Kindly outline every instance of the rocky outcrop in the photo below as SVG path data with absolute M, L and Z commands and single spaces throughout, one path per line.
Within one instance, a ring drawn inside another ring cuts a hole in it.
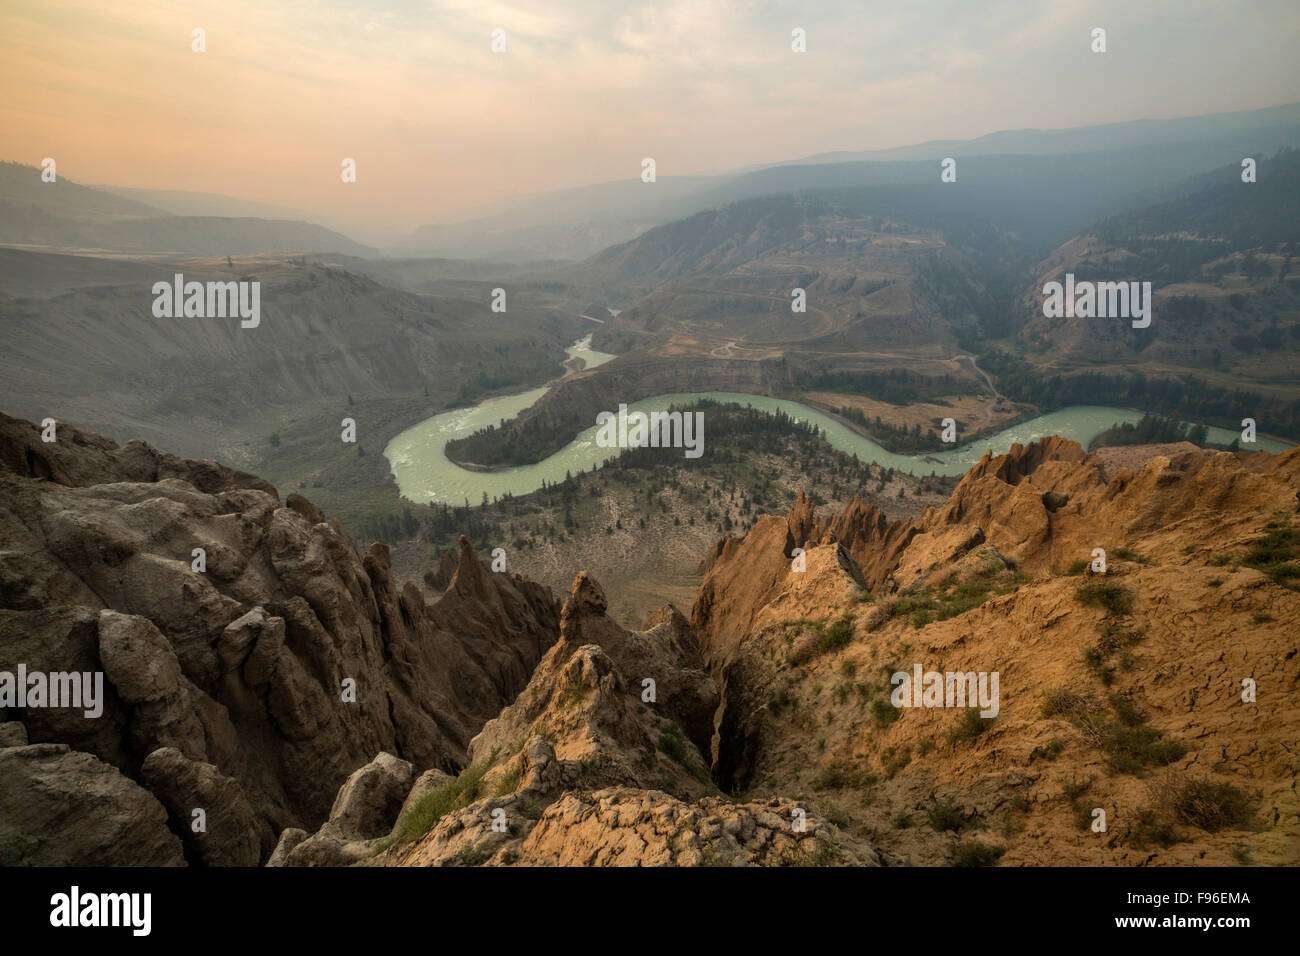
M 207 866 L 257 866 L 271 848 L 275 840 L 269 824 L 257 816 L 240 785 L 211 764 L 191 759 L 175 748 L 159 748 L 151 753 L 140 769 L 142 781 L 167 809 L 170 821 L 187 824 L 179 832 L 188 858 Z
M 181 843 L 167 828 L 168 813 L 154 796 L 110 765 L 89 754 L 73 751 L 61 744 L 36 744 L 0 748 L 0 866 L 184 866 Z
M 412 764 L 382 752 L 370 763 L 354 772 L 339 790 L 327 821 L 315 834 L 309 835 L 297 828 L 286 830 L 267 865 L 273 866 L 328 866 L 351 865 L 375 854 L 380 839 L 389 833 L 404 807 L 410 802 L 408 794 L 418 800 L 419 796 L 412 789 Z
M 883 858 L 872 847 L 807 814 L 806 809 L 793 802 L 778 798 L 756 803 L 738 803 L 716 796 L 688 802 L 655 790 L 614 787 L 600 790 L 567 792 L 532 820 L 527 806 L 513 795 L 482 802 L 446 817 L 425 840 L 401 858 L 401 865 L 443 866 L 486 865 L 630 867 L 649 866 L 881 866 Z M 492 810 L 498 811 L 504 827 L 492 828 Z
M 489 572 L 463 538 L 451 584 L 442 598 L 427 603 L 416 585 L 393 580 L 388 549 L 379 543 L 364 551 L 305 498 L 293 494 L 283 506 L 269 483 L 212 462 L 182 460 L 135 441 L 124 446 L 61 423 L 54 442 L 44 442 L 36 425 L 0 415 L 0 670 L 104 674 L 103 713 L 91 719 L 72 707 L 16 710 L 32 744 L 59 743 L 93 756 L 158 793 L 193 862 L 251 863 L 248 845 L 233 843 L 219 853 L 192 832 L 190 814 L 196 801 L 210 801 L 208 821 L 222 827 L 253 812 L 252 840 L 262 860 L 272 851 L 271 837 L 289 828 L 315 829 L 328 816 L 330 797 L 347 776 L 383 751 L 408 760 L 418 769 L 462 767 L 471 737 L 524 687 L 533 668 L 559 635 L 559 607 L 549 590 L 510 574 Z
M 858 498 L 837 515 L 818 515 L 809 498 L 717 545 L 689 620 L 669 605 L 634 632 L 611 621 L 605 592 L 589 573 L 577 575 L 562 608 L 546 590 L 481 562 L 465 539 L 425 579 L 437 598 L 394 580 L 386 547 L 360 548 L 310 502 L 218 465 L 171 458 L 137 443 L 123 447 L 64 426 L 50 445 L 29 424 L 0 420 L 0 670 L 103 674 L 98 717 L 79 707 L 7 707 L 0 724 L 0 862 L 230 865 L 863 865 L 984 860 L 1037 864 L 1231 862 L 1245 848 L 1271 863 L 1300 863 L 1300 804 L 1294 797 L 1298 719 L 1287 692 L 1300 681 L 1300 601 L 1292 573 L 1300 527 L 1300 455 L 1226 454 L 1185 446 L 1095 451 L 1053 439 L 980 460 L 945 503 L 895 524 Z M 890 676 L 912 667 L 1000 674 L 998 716 L 893 706 Z M 1203 818 L 1204 793 L 1239 794 L 1227 823 Z M 1097 547 L 1111 555 L 1104 576 L 1073 575 Z M 1077 824 L 1100 806 L 1112 825 L 1096 839 Z M 1152 849 L 1151 821 L 1169 821 L 1174 840 Z M 1188 781 L 1205 788 L 1187 808 Z
M 470 761 L 500 761 L 505 773 L 525 780 L 529 773 L 528 741 L 542 735 L 562 766 L 560 776 L 563 786 L 659 786 L 689 795 L 710 790 L 707 773 L 718 691 L 703 667 L 693 632 L 683 616 L 669 605 L 654 617 L 650 630 L 629 633 L 606 617 L 607 599 L 599 584 L 585 571 L 576 577 L 561 615 L 561 636 L 539 664 L 526 690 L 496 718 L 488 722 L 470 744 Z
M 853 821 L 874 833 L 878 847 L 908 863 L 941 864 L 978 854 L 1020 864 L 1228 864 L 1248 858 L 1285 865 L 1300 862 L 1300 804 L 1295 797 L 1297 715 L 1284 690 L 1300 682 L 1300 597 L 1294 588 L 1295 542 L 1300 536 L 1300 449 L 1281 455 L 1214 452 L 1184 445 L 1085 453 L 1074 443 L 1053 439 L 985 458 L 964 477 L 947 502 L 910 522 L 888 525 L 863 506 L 820 519 L 801 501 L 789 516 L 761 518 L 746 537 L 726 539 L 711 563 L 691 617 L 711 673 L 722 687 L 713 775 L 724 788 L 808 794 L 812 809 Z M 972 720 L 965 706 L 901 709 L 891 701 L 892 675 L 918 665 L 924 669 L 1001 675 L 998 715 Z M 804 571 L 792 568 L 787 547 L 807 528 Z M 1083 572 L 1098 547 L 1109 555 L 1104 575 Z M 1108 830 L 1089 830 L 1096 807 L 1108 813 Z M 1217 818 L 1203 812 L 1207 804 L 1227 809 Z M 1268 699 L 1251 689 L 1274 687 Z
M 477 865 L 484 862 L 555 863 L 564 855 L 554 845 L 576 821 L 569 813 L 549 809 L 577 794 L 610 788 L 648 798 L 655 806 L 645 810 L 647 820 L 663 820 L 666 808 L 683 806 L 716 791 L 706 773 L 718 692 L 704 670 L 693 633 L 684 617 L 669 605 L 651 618 L 648 631 L 628 632 L 608 619 L 604 589 L 586 572 L 575 578 L 561 614 L 560 637 L 538 665 L 523 692 L 475 737 L 468 748 L 471 765 L 455 780 L 422 778 L 406 797 L 398 824 L 387 839 L 367 846 L 376 863 L 387 865 Z M 643 827 L 615 812 L 612 819 L 585 821 L 588 835 L 611 846 L 625 839 L 631 848 Z M 274 859 L 295 863 L 320 839 L 289 832 Z M 621 850 L 600 857 L 599 864 L 634 862 Z M 407 832 L 405 818 L 422 816 L 421 833 Z M 754 837 L 753 855 L 768 845 L 751 826 L 745 832 Z M 543 824 L 546 837 L 527 842 L 528 834 Z M 664 833 L 675 854 L 678 839 Z M 795 849 L 781 843 L 780 852 L 795 853 Z M 699 854 L 676 862 L 699 862 Z M 658 860 L 658 850 L 640 862 Z M 357 845 L 354 860 L 365 859 Z

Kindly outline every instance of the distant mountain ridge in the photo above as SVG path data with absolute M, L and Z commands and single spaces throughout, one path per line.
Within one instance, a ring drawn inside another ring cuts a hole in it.
M 61 175 L 53 182 L 42 181 L 40 168 L 6 162 L 0 164 L 0 243 L 63 251 L 97 251 L 211 256 L 267 253 L 328 252 L 373 258 L 379 252 L 322 226 L 302 221 L 246 217 L 177 215 L 118 192 L 83 186 Z
M 834 152 L 750 167 L 711 176 L 674 176 L 662 166 L 655 184 L 641 183 L 633 166 L 627 179 L 532 196 L 469 221 L 423 226 L 394 246 L 400 254 L 468 257 L 584 259 L 613 244 L 628 241 L 654 227 L 732 202 L 794 191 L 938 181 L 937 159 L 952 155 L 963 169 L 974 158 L 1015 157 L 1022 166 L 1050 170 L 1052 157 L 1074 157 L 1081 160 L 1067 167 L 1088 173 L 1082 156 L 1089 153 L 1093 177 L 1109 177 L 1116 193 L 1127 177 L 1132 192 L 1160 187 L 1240 157 L 1300 146 L 1300 103 L 1262 109 L 1165 120 L 1144 120 L 1071 129 L 1000 131 L 971 140 L 936 141 L 886 150 Z M 1061 177 L 1066 185 L 1054 184 L 1058 204 L 1070 176 Z M 1104 214 L 1095 207 L 1081 221 Z

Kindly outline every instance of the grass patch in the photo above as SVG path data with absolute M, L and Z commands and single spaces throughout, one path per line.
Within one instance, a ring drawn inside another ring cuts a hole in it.
M 1109 715 L 1095 698 L 1062 688 L 1045 691 L 1039 714 L 1045 718 L 1062 716 L 1082 730 L 1089 739 L 1105 753 L 1107 765 L 1112 772 L 1138 775 L 1150 768 L 1168 765 L 1185 755 L 1189 748 L 1180 741 L 1166 738 L 1163 732 L 1145 725 L 1149 715 L 1130 697 L 1120 694 L 1111 694 Z
M 495 788 L 495 796 L 502 796 L 513 794 L 520 784 L 522 776 L 522 764 L 517 764 L 514 768 L 509 770 L 500 777 Z
M 1165 848 L 1181 841 L 1173 827 L 1168 821 L 1161 818 L 1154 810 L 1147 809 L 1140 812 L 1136 820 L 1129 830 L 1126 841 L 1137 849 L 1146 849 L 1153 845 Z
M 379 844 L 376 852 L 382 852 L 390 846 L 411 843 L 425 835 L 438 821 L 452 811 L 466 807 L 479 797 L 483 778 L 497 756 L 496 749 L 487 758 L 462 770 L 456 780 L 425 795 L 397 822 L 392 833 Z
M 1083 656 L 1085 666 L 1097 676 L 1104 686 L 1110 687 L 1115 681 L 1115 669 L 1111 661 L 1116 654 L 1121 654 L 1120 667 L 1125 670 L 1131 670 L 1135 659 L 1126 651 L 1144 638 L 1142 632 L 1125 628 L 1113 622 L 1108 622 L 1101 628 L 1098 642 L 1091 648 L 1085 649 Z
M 1113 772 L 1137 775 L 1150 768 L 1169 765 L 1187 753 L 1188 747 L 1180 741 L 1165 738 L 1162 732 L 1150 727 L 1112 725 L 1101 741 L 1102 747 L 1107 753 L 1107 765 Z
M 797 865 L 803 866 L 822 867 L 836 866 L 843 862 L 844 856 L 843 850 L 826 839 L 816 838 L 805 842 L 804 855 Z M 812 842 L 812 850 L 806 849 L 806 842 Z
M 1110 553 L 1119 558 L 1141 564 L 1148 564 L 1149 562 L 1146 557 L 1127 548 L 1113 548 Z
M 679 726 L 674 722 L 670 722 L 659 732 L 658 743 L 658 749 L 671 759 L 681 765 L 685 766 L 687 762 L 687 748 L 685 739 Z
M 557 704 L 561 710 L 568 710 L 582 701 L 590 689 L 580 680 L 576 679 L 571 681 L 563 688 L 559 692 L 556 697 Z
M 913 627 L 922 627 L 933 621 L 943 621 L 963 614 L 981 605 L 993 596 L 1009 593 L 1026 580 L 1027 576 L 1005 567 L 999 560 L 989 562 L 964 582 L 951 577 L 946 581 L 898 597 L 886 608 L 892 617 L 908 617 Z
M 981 717 L 979 708 L 971 707 L 964 710 L 962 715 L 947 735 L 948 742 L 955 744 L 973 740 L 985 732 L 993 721 Z
M 1034 748 L 1030 755 L 1030 761 L 1038 759 L 1042 759 L 1050 761 L 1058 758 L 1065 748 L 1065 742 L 1057 738 L 1052 740 L 1045 746 L 1038 746 Z
M 780 714 L 784 709 L 797 707 L 797 698 L 790 694 L 788 688 L 783 688 L 779 691 L 774 691 L 769 697 L 766 703 L 768 710 L 774 714 Z
M 852 619 L 845 615 L 828 626 L 822 632 L 818 644 L 819 650 L 824 653 L 841 649 L 849 644 L 852 640 L 854 635 Z
M 1051 688 L 1044 692 L 1039 711 L 1041 717 L 1048 718 L 1058 716 L 1077 721 L 1089 720 L 1099 710 L 1095 698 L 1064 688 Z
M 1287 582 L 1300 577 L 1300 527 L 1269 527 L 1264 537 L 1253 542 L 1239 561 L 1243 565 L 1261 571 L 1276 582 L 1292 586 Z
M 813 788 L 820 790 L 834 790 L 848 788 L 860 789 L 872 786 L 877 782 L 877 778 L 854 764 L 837 758 L 830 761 L 812 783 Z
M 926 810 L 927 819 L 931 827 L 937 832 L 950 832 L 959 833 L 964 829 L 970 826 L 975 822 L 977 815 L 960 807 L 951 797 L 941 801 L 936 799 Z
M 455 865 L 470 867 L 480 866 L 492 857 L 494 852 L 492 848 L 484 844 L 480 844 L 461 851 L 454 859 Z
M 901 717 L 901 709 L 893 706 L 887 699 L 875 698 L 870 704 L 871 715 L 877 727 L 884 728 L 889 726 Z
M 1133 603 L 1132 594 L 1124 587 L 1118 583 L 1093 581 L 1080 585 L 1076 590 L 1076 598 L 1081 604 L 1103 608 L 1109 613 L 1122 615 L 1130 613 Z

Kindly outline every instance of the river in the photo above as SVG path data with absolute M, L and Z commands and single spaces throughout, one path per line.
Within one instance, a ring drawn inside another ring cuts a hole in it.
M 595 424 L 577 435 L 569 444 L 541 462 L 487 472 L 468 471 L 448 460 L 443 449 L 451 439 L 465 436 L 485 426 L 513 418 L 548 392 L 551 384 L 512 395 L 490 398 L 474 406 L 442 413 L 406 429 L 391 440 L 384 451 L 403 497 L 418 503 L 480 504 L 484 496 L 524 495 L 548 483 L 560 482 L 568 472 L 587 471 L 616 454 L 616 449 L 597 447 Z M 706 398 L 721 402 L 735 402 L 768 412 L 783 411 L 797 419 L 816 425 L 832 446 L 859 459 L 916 475 L 957 475 L 966 472 L 987 450 L 1000 455 L 1016 443 L 1025 444 L 1053 434 L 1077 441 L 1086 448 L 1091 440 L 1111 425 L 1139 421 L 1141 412 L 1100 406 L 1075 406 L 1039 416 L 969 445 L 927 456 L 900 455 L 888 451 L 824 412 L 790 400 L 733 392 L 692 392 L 655 396 L 629 405 L 629 411 L 652 412 Z M 569 358 L 582 358 L 587 369 L 598 367 L 616 356 L 592 350 L 590 335 L 565 350 Z M 1226 444 L 1240 436 L 1237 432 L 1210 427 L 1209 441 Z M 1261 437 L 1255 447 L 1275 453 L 1288 450 L 1291 446 Z M 707 412 L 704 433 L 706 456 L 709 438 Z

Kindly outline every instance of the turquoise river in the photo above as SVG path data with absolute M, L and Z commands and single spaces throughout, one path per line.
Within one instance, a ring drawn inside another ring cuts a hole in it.
M 490 398 L 474 406 L 441 413 L 406 429 L 391 440 L 384 451 L 403 497 L 418 503 L 480 504 L 485 493 L 490 498 L 526 494 L 550 483 L 561 481 L 570 472 L 587 471 L 616 454 L 616 449 L 599 447 L 595 442 L 596 424 L 580 433 L 564 447 L 539 463 L 484 472 L 469 471 L 451 462 L 443 452 L 448 441 L 520 414 L 548 391 L 552 384 L 520 393 Z M 1137 422 L 1142 414 L 1131 410 L 1099 406 L 1074 406 L 1037 417 L 967 445 L 923 456 L 902 455 L 889 452 L 826 413 L 793 401 L 744 393 L 694 392 L 659 395 L 629 404 L 628 411 L 651 412 L 701 399 L 738 403 L 771 413 L 779 410 L 818 427 L 832 447 L 862 460 L 917 475 L 956 475 L 967 471 L 987 450 L 1000 455 L 1016 443 L 1024 444 L 1054 434 L 1086 445 L 1103 430 L 1119 422 Z M 587 370 L 615 358 L 591 349 L 589 335 L 565 351 L 572 358 L 581 358 Z M 1239 433 L 1211 426 L 1208 437 L 1215 443 L 1230 443 Z M 1256 448 L 1279 453 L 1292 446 L 1260 437 Z M 708 433 L 706 415 L 704 439 L 707 457 Z

